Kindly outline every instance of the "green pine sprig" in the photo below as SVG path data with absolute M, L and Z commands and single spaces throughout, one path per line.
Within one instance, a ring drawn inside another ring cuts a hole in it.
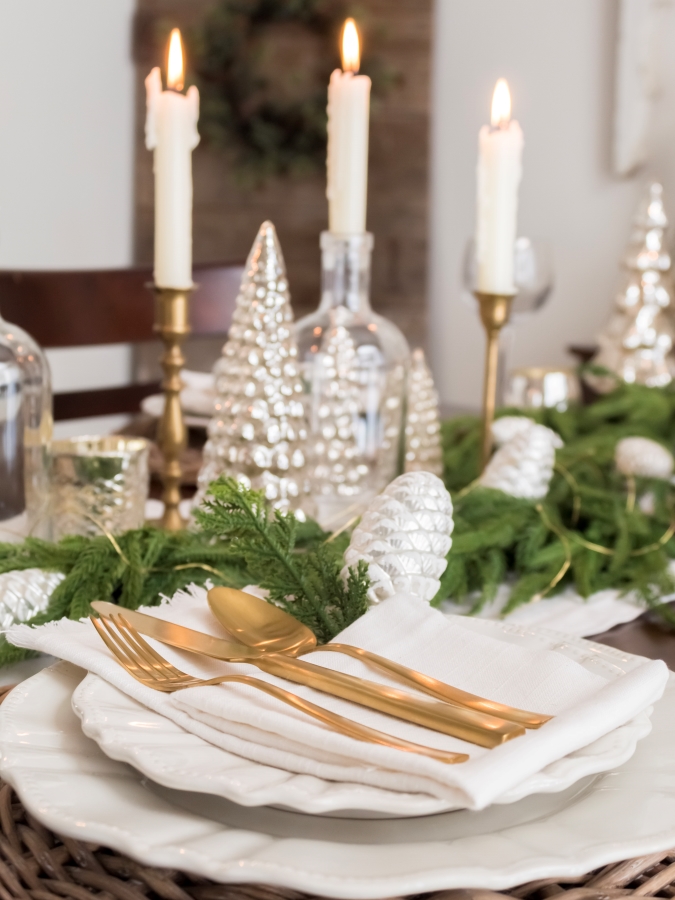
M 349 569 L 345 585 L 340 575 L 343 564 L 343 542 L 329 542 L 329 534 L 322 532 L 314 522 L 301 523 L 294 514 L 270 510 L 262 492 L 248 490 L 234 479 L 225 477 L 212 484 L 203 506 L 196 514 L 196 519 L 206 534 L 212 535 L 237 558 L 242 560 L 253 582 L 270 591 L 270 600 L 294 616 L 313 631 L 320 643 L 325 643 L 363 614 L 368 607 L 367 594 L 369 583 L 366 564 L 362 562 Z

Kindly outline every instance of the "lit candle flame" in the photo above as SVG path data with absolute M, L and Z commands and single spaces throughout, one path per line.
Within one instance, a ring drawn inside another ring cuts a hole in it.
M 182 91 L 184 84 L 184 66 L 183 51 L 180 30 L 175 27 L 171 32 L 168 53 L 167 80 L 167 87 L 177 91 Z
M 491 114 L 491 123 L 493 128 L 508 128 L 511 114 L 511 98 L 508 85 L 505 79 L 501 78 L 497 82 L 495 88 L 492 101 Z
M 360 67 L 360 50 L 358 33 L 355 22 L 353 18 L 348 18 L 345 22 L 342 39 L 342 70 L 357 73 Z

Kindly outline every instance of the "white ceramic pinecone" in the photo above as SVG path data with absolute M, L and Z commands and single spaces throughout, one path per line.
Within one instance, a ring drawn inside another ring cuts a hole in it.
M 500 447 L 489 462 L 480 478 L 480 483 L 484 486 L 497 489 L 515 497 L 532 500 L 541 499 L 546 496 L 553 473 L 553 468 L 555 461 L 555 449 L 564 446 L 560 436 L 552 430 L 523 417 L 526 423 L 519 429 L 513 428 L 514 436 Z
M 21 570 L 15 570 L 0 574 L 0 629 L 4 630 L 16 623 L 26 621 L 47 608 L 51 594 L 65 577 L 62 573 L 46 571 L 36 568 Z
M 405 593 L 415 600 L 429 602 L 440 588 L 440 578 L 447 565 L 446 556 L 452 544 L 450 536 L 454 527 L 452 500 L 442 481 L 430 472 L 410 472 L 398 477 L 372 502 L 352 535 L 349 547 L 345 553 L 345 565 L 341 576 L 346 579 L 349 567 L 354 566 L 361 560 L 367 561 L 371 585 L 368 596 L 371 603 L 375 604 L 399 592 Z
M 523 432 L 528 430 L 535 423 L 529 417 L 517 415 L 519 416 L 506 416 L 496 419 L 492 424 L 492 435 L 495 446 L 499 447 L 507 443 Z
M 673 473 L 674 465 L 673 455 L 662 445 L 650 439 L 639 437 L 627 437 L 618 442 L 615 449 L 615 461 L 617 468 L 622 474 L 663 479 L 668 480 Z

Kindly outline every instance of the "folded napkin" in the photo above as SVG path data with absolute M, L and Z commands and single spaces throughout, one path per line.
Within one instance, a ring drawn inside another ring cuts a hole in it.
M 541 728 L 489 751 L 258 671 L 252 665 L 220 663 L 152 642 L 162 655 L 186 672 L 203 677 L 239 671 L 272 682 L 327 708 L 385 732 L 427 745 L 471 754 L 468 763 L 449 765 L 411 753 L 361 742 L 328 730 L 318 722 L 251 687 L 240 685 L 195 688 L 167 695 L 142 687 L 115 662 L 89 622 L 60 621 L 37 628 L 14 626 L 6 635 L 11 643 L 63 658 L 96 674 L 189 731 L 226 750 L 271 767 L 332 780 L 365 783 L 392 790 L 426 793 L 472 809 L 480 809 L 548 764 L 588 744 L 633 718 L 661 696 L 669 674 L 662 661 L 637 661 L 633 670 L 614 678 L 609 664 L 595 658 L 591 647 L 584 663 L 566 656 L 563 635 L 558 650 L 549 650 L 550 634 L 542 635 L 539 648 L 535 631 L 527 647 L 513 641 L 500 624 L 489 634 L 465 617 L 449 617 L 397 594 L 369 611 L 336 639 L 380 653 L 468 691 L 556 717 Z M 143 611 L 215 635 L 226 635 L 208 611 L 205 590 L 193 586 L 188 594 L 179 593 L 172 601 Z M 310 656 L 313 663 L 401 687 L 356 660 L 338 654 L 317 652 Z

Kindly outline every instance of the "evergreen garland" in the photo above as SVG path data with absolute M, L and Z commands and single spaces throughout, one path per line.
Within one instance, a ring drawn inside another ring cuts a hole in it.
M 667 570 L 675 554 L 675 490 L 670 482 L 646 478 L 628 479 L 616 471 L 613 452 L 622 437 L 641 436 L 656 440 L 670 450 L 675 444 L 675 390 L 623 385 L 590 407 L 527 412 L 532 418 L 560 433 L 566 445 L 556 453 L 556 466 L 546 499 L 535 503 L 478 485 L 481 427 L 479 418 L 466 416 L 443 423 L 444 477 L 455 507 L 454 541 L 435 601 L 471 597 L 474 611 L 493 598 L 499 585 L 508 580 L 512 586 L 506 612 L 526 602 L 548 596 L 570 583 L 584 597 L 607 587 L 634 592 L 673 621 L 675 616 L 658 598 L 675 590 L 675 580 Z M 249 490 L 225 476 L 213 484 L 202 508 L 195 513 L 200 530 L 170 533 L 147 526 L 118 536 L 67 537 L 57 544 L 29 538 L 22 544 L 0 544 L 0 572 L 36 567 L 65 574 L 65 579 L 53 592 L 47 609 L 28 621 L 36 626 L 65 616 L 76 620 L 89 614 L 91 600 L 108 599 L 127 608 L 156 604 L 191 583 L 211 582 L 240 588 L 253 582 L 270 591 L 270 599 L 312 629 L 321 643 L 329 640 L 366 611 L 369 582 L 365 563 L 351 569 L 346 586 L 340 577 L 349 534 L 328 535 L 315 523 L 269 510 L 263 493 Z M 0 666 L 32 655 L 1 640 Z M 639 497 L 650 495 L 649 512 L 641 510 Z M 500 414 L 524 414 L 518 410 L 501 410 Z
M 675 590 L 675 581 L 666 568 L 675 555 L 673 485 L 658 479 L 636 478 L 633 485 L 614 468 L 615 444 L 625 436 L 641 436 L 656 440 L 671 450 L 675 441 L 675 391 L 624 384 L 592 406 L 527 412 L 534 419 L 560 433 L 566 445 L 556 453 L 556 467 L 546 499 L 536 504 L 473 484 L 479 473 L 481 424 L 477 418 L 466 416 L 443 424 L 445 479 L 455 504 L 455 529 L 447 566 L 435 604 L 448 597 L 455 599 L 473 596 L 475 610 L 491 599 L 507 575 L 514 581 L 505 613 L 523 603 L 546 596 L 571 583 L 583 597 L 608 587 L 635 592 L 647 603 L 672 618 L 668 607 L 660 606 L 659 596 Z M 653 510 L 647 515 L 633 499 L 647 493 L 653 497 Z M 520 410 L 500 410 L 500 415 L 523 414 Z
M 28 620 L 28 624 L 39 625 L 65 617 L 77 620 L 90 614 L 92 600 L 109 600 L 131 610 L 143 605 L 154 605 L 190 584 L 207 582 L 239 588 L 255 582 L 270 590 L 270 597 L 314 630 L 320 642 L 327 641 L 366 611 L 368 583 L 365 564 L 352 571 L 345 587 L 339 577 L 346 538 L 334 541 L 313 522 L 299 522 L 293 514 L 270 513 L 261 492 L 248 490 L 231 478 L 223 478 L 213 484 L 204 510 L 197 514 L 203 530 L 172 533 L 149 527 L 129 531 L 119 536 L 103 535 L 97 537 L 67 536 L 57 544 L 31 538 L 20 544 L 0 544 L 0 573 L 36 567 L 65 574 L 65 578 L 52 593 L 47 609 Z M 34 655 L 0 640 L 0 666 Z

